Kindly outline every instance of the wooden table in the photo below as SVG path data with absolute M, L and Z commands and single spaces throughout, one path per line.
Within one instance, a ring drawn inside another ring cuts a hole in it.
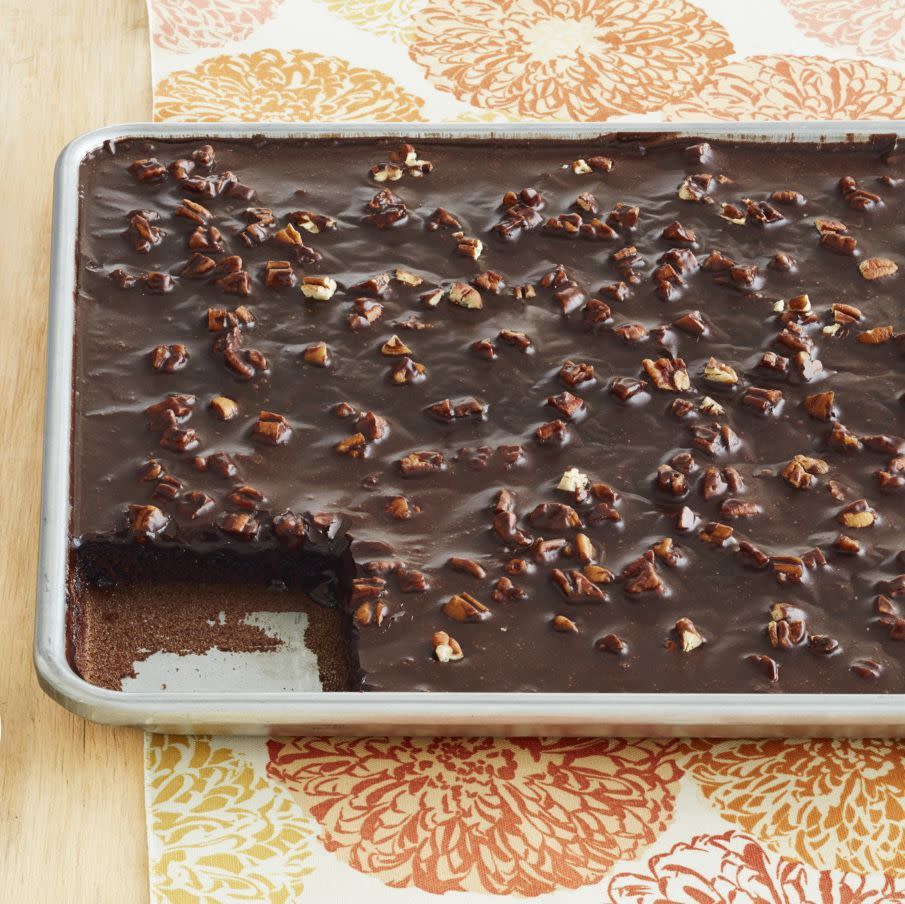
M 12 902 L 141 902 L 148 899 L 142 772 L 142 733 L 90 725 L 64 711 L 39 690 L 32 666 L 33 608 L 38 530 L 52 172 L 56 156 L 67 140 L 88 129 L 120 121 L 149 119 L 151 111 L 148 34 L 143 0 L 4 0 L 0 5 L 0 110 L 3 115 L 0 142 L 0 266 L 3 314 L 0 329 L 0 717 L 0 899 Z

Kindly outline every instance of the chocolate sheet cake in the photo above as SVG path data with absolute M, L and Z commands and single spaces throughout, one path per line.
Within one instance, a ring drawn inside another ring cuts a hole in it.
M 597 142 L 309 140 L 123 141 L 99 148 L 82 162 L 76 327 L 70 591 L 74 662 L 88 679 L 111 687 L 128 669 L 129 634 L 192 650 L 200 613 L 252 597 L 256 606 L 294 606 L 302 593 L 316 602 L 311 638 L 330 687 L 366 690 L 725 691 L 900 691 L 905 689 L 905 534 L 905 326 L 900 266 L 905 239 L 905 153 L 887 136 L 860 145 L 740 143 L 639 135 L 601 137 Z M 237 624 L 210 643 L 266 649 Z

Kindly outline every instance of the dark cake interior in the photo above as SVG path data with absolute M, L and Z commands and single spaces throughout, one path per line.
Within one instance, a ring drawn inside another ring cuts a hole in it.
M 326 689 L 509 691 L 902 691 L 905 435 L 902 251 L 905 246 L 905 154 L 888 135 L 859 144 L 737 143 L 636 134 L 581 142 L 326 140 L 121 141 L 101 147 L 82 163 L 76 318 L 70 597 L 73 664 L 91 682 L 114 688 L 148 650 L 265 649 L 275 641 L 242 622 L 243 611 L 302 607 Z

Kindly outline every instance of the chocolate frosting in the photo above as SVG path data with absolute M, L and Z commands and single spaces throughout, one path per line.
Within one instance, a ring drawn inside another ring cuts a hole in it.
M 900 692 L 905 678 L 897 598 L 904 522 L 896 459 L 905 445 L 903 345 L 895 338 L 869 345 L 858 336 L 876 328 L 902 329 L 901 272 L 867 279 L 900 260 L 905 234 L 897 156 L 883 137 L 861 146 L 700 142 L 660 136 L 603 137 L 597 142 L 421 141 L 408 161 L 395 142 L 371 140 L 222 140 L 180 172 L 202 142 L 128 140 L 95 152 L 82 163 L 75 372 L 72 539 L 91 581 L 200 579 L 297 582 L 357 616 L 348 625 L 361 688 L 368 690 L 725 691 Z M 176 213 L 184 198 L 204 206 L 225 247 L 203 253 L 215 262 L 239 254 L 251 294 L 231 295 L 242 282 L 185 275 L 195 221 Z M 144 411 L 174 393 L 195 397 L 178 429 L 197 432 L 197 448 L 161 448 L 162 429 Z M 244 306 L 256 320 L 231 332 L 208 329 L 208 309 Z M 246 380 L 227 365 L 223 348 L 259 351 L 267 366 Z M 149 457 L 180 482 L 173 499 L 154 497 L 158 482 L 139 478 Z M 171 373 L 151 367 L 153 348 L 185 345 L 185 366 Z M 129 222 L 135 210 L 158 214 L 159 241 L 142 254 L 143 225 Z M 781 476 L 797 454 L 826 464 L 811 465 L 809 490 Z M 305 297 L 297 283 L 328 275 L 338 286 L 329 301 Z M 220 453 L 231 455 L 238 473 L 227 478 L 194 462 Z M 294 286 L 267 286 L 268 261 L 289 261 Z M 306 515 L 295 535 L 280 535 L 272 519 L 285 511 Z M 309 233 L 298 210 L 333 218 L 336 229 Z M 456 282 L 476 288 L 482 308 L 451 302 Z M 440 469 L 407 475 L 404 460 L 420 451 Z M 592 486 L 585 494 L 556 489 L 571 468 Z M 216 396 L 236 401 L 238 416 L 224 422 L 209 405 Z M 570 416 L 547 402 L 566 391 L 585 403 Z M 228 532 L 230 514 L 252 518 L 253 539 Z M 567 362 L 593 366 L 593 379 L 570 385 Z M 251 206 L 271 209 L 274 220 L 248 232 Z M 375 182 L 370 168 L 392 164 L 403 173 L 397 181 Z M 281 416 L 276 433 L 254 433 L 261 411 Z M 443 663 L 451 643 L 434 652 L 441 630 L 457 643 L 464 656 Z M 823 420 L 805 398 L 835 392 Z M 295 221 L 303 250 L 273 237 Z M 761 366 L 765 351 L 788 359 L 786 372 Z M 204 493 L 211 504 L 193 519 L 190 492 Z M 512 516 L 495 512 L 501 489 L 512 495 Z M 383 316 L 349 328 L 376 300 Z M 440 207 L 460 224 L 430 228 Z M 311 347 L 324 342 L 330 364 L 318 367 Z M 857 555 L 836 543 L 840 533 L 858 542 Z M 152 504 L 164 521 L 138 523 Z M 390 357 L 395 335 L 411 354 Z M 713 522 L 734 529 L 723 546 Z M 374 195 L 391 190 L 374 219 Z M 366 281 L 386 272 L 386 290 Z

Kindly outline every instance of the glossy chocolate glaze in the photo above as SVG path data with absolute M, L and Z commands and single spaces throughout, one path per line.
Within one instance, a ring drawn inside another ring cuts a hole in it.
M 814 419 L 801 407 L 805 396 L 832 388 L 839 419 L 854 435 L 905 435 L 903 344 L 861 344 L 857 333 L 885 324 L 904 330 L 901 274 L 868 282 L 858 263 L 874 255 L 901 262 L 905 228 L 895 162 L 883 163 L 884 138 L 863 147 L 721 143 L 701 162 L 680 142 L 651 138 L 593 143 L 420 142 L 416 150 L 433 172 L 378 186 L 368 169 L 389 160 L 396 144 L 377 141 L 218 141 L 213 172 L 233 171 L 255 199 L 191 195 L 173 178 L 142 184 L 128 171 L 132 160 L 156 156 L 164 165 L 189 156 L 198 143 L 133 140 L 97 152 L 83 163 L 77 316 L 72 536 L 82 563 L 94 580 L 197 578 L 319 584 L 321 600 L 346 604 L 353 569 L 389 557 L 425 574 L 430 590 L 404 594 L 395 575 L 387 575 L 383 624 L 349 628 L 364 690 L 462 690 L 891 692 L 905 689 L 904 646 L 874 610 L 879 590 L 903 571 L 903 491 L 881 491 L 876 474 L 892 456 L 866 448 L 849 454 L 827 445 L 832 423 Z M 552 569 L 580 569 L 580 561 L 564 557 L 509 577 L 527 598 L 497 603 L 491 593 L 510 558 L 533 554 L 505 544 L 491 527 L 498 490 L 514 494 L 520 528 L 532 537 L 575 539 L 576 531 L 533 527 L 527 516 L 541 502 L 573 504 L 602 564 L 617 576 L 656 542 L 670 536 L 685 560 L 675 568 L 655 560 L 664 591 L 629 594 L 619 579 L 602 587 L 607 601 L 571 604 L 551 578 Z M 249 249 L 238 238 L 249 204 L 272 208 L 280 230 L 292 211 L 306 210 L 336 218 L 337 230 L 303 237 L 324 256 L 317 265 L 293 265 L 296 275 L 330 275 L 340 287 L 330 301 L 307 300 L 296 288 L 267 289 L 262 274 L 265 261 L 290 259 L 273 237 Z M 640 207 L 638 224 L 607 241 L 570 240 L 536 227 L 507 242 L 494 233 L 503 192 L 527 187 L 542 193 L 544 218 L 570 212 L 579 192 L 594 193 L 604 220 L 617 201 Z M 184 197 L 207 206 L 230 254 L 240 254 L 252 279 L 249 298 L 227 295 L 206 280 L 180 277 L 194 223 L 173 214 Z M 765 350 L 792 355 L 774 340 L 782 326 L 773 304 L 807 292 L 817 321 L 803 326 L 824 369 L 808 383 L 791 373 L 778 379 L 756 366 Z M 207 308 L 248 305 L 258 321 L 243 342 L 266 355 L 270 371 L 243 382 L 211 350 Z M 697 269 L 669 302 L 657 295 L 651 275 L 671 247 L 689 247 L 701 262 L 713 249 L 760 270 L 754 286 L 735 286 L 724 274 Z M 609 390 L 615 378 L 645 378 L 641 361 L 672 355 L 686 361 L 695 411 L 680 419 L 668 410 L 677 394 L 648 387 L 626 404 Z M 200 436 L 199 448 L 187 454 L 161 449 L 142 412 L 172 392 L 198 397 L 188 423 Z M 139 467 L 153 455 L 190 490 L 203 490 L 215 500 L 213 512 L 192 522 L 173 503 L 150 499 L 155 484 L 138 480 Z M 272 536 L 270 517 L 284 510 L 339 513 L 342 528 L 289 552 Z M 424 279 L 417 288 L 390 281 L 381 320 L 354 332 L 346 324 L 362 281 L 398 266 Z M 566 315 L 540 279 L 559 263 L 582 290 L 612 307 L 612 322 L 590 329 L 580 309 Z M 816 655 L 808 639 L 788 649 L 773 648 L 766 630 L 775 601 L 803 609 L 808 635 L 828 635 L 840 645 L 833 655 Z M 263 491 L 258 540 L 239 541 L 217 528 L 234 483 Z M 569 467 L 619 491 L 619 522 L 588 523 L 596 499 L 579 503 L 555 487 Z M 719 511 L 728 494 L 705 500 L 697 488 L 705 466 L 735 467 L 746 487 L 734 497 L 758 504 L 758 515 L 732 520 Z M 483 309 L 424 305 L 418 297 L 490 270 L 506 277 L 501 295 L 482 290 Z M 822 549 L 827 565 L 804 569 L 802 583 L 779 583 L 772 567 L 748 568 L 734 541 L 750 541 L 771 558 Z M 357 428 L 332 410 L 340 403 L 387 418 L 390 433 L 359 460 L 334 451 Z M 768 226 L 721 218 L 721 202 L 763 201 L 784 188 L 799 191 L 807 203 L 775 206 L 785 218 Z M 538 444 L 534 431 L 559 415 L 544 401 L 568 388 L 586 401 L 562 444 Z M 394 386 L 381 346 L 396 333 L 428 370 L 422 382 Z M 657 468 L 685 449 L 698 462 L 687 495 L 679 499 L 656 488 Z M 365 205 L 384 186 L 406 202 L 409 219 L 389 230 L 362 223 Z M 156 210 L 165 236 L 148 254 L 137 253 L 123 233 L 132 209 Z M 692 443 L 693 425 L 729 424 L 742 440 L 739 449 L 715 459 Z M 640 280 L 620 302 L 600 290 L 621 278 L 609 255 L 627 243 L 638 247 Z M 141 543 L 127 530 L 127 505 L 151 503 L 170 516 L 165 530 Z M 484 248 L 478 261 L 459 254 L 449 229 L 424 228 L 435 208 L 446 207 Z M 811 490 L 796 490 L 779 475 L 798 453 L 820 457 L 831 466 Z M 161 295 L 117 287 L 109 274 L 117 269 L 171 273 L 174 291 Z M 859 257 L 841 256 L 820 245 L 815 217 L 839 218 L 857 240 Z M 487 403 L 486 418 L 442 422 L 424 411 L 434 402 L 465 397 Z M 261 409 L 285 415 L 293 432 L 285 445 L 261 445 L 250 434 Z M 455 622 L 441 610 L 451 596 L 465 591 L 488 607 L 490 616 L 476 623 Z M 686 176 L 706 172 L 731 178 L 708 189 L 713 204 L 683 201 L 676 192 Z M 228 480 L 195 469 L 192 457 L 220 451 L 239 456 L 239 478 Z M 169 375 L 151 369 L 149 350 L 184 342 L 190 355 L 186 368 Z M 442 452 L 446 470 L 416 477 L 401 474 L 399 459 L 422 449 Z M 873 527 L 849 531 L 836 521 L 841 508 L 863 497 L 879 514 Z M 782 389 L 784 400 L 774 415 L 761 415 L 740 401 L 749 386 Z M 868 210 L 852 209 L 837 186 L 845 175 L 883 200 Z M 577 387 L 563 386 L 558 372 L 566 359 L 593 364 L 597 379 Z M 443 630 L 460 643 L 465 658 L 441 664 L 433 655 L 432 633 Z M 739 372 L 736 386 L 714 386 L 701 376 L 710 355 Z M 698 536 L 708 521 L 722 521 L 735 529 L 733 544 L 719 549 Z M 689 617 L 707 642 L 691 652 L 681 653 L 674 625 Z M 837 301 L 860 307 L 864 320 L 826 335 Z M 689 310 L 700 311 L 709 332 L 698 339 L 667 325 Z M 569 162 L 597 154 L 613 158 L 612 172 L 574 173 Z M 326 341 L 333 363 L 322 369 L 302 361 L 305 347 Z M 239 417 L 224 423 L 207 406 L 219 394 L 238 402 Z M 695 244 L 665 240 L 660 233 L 675 219 L 696 233 Z M 406 521 L 385 512 L 386 500 L 399 494 L 419 510 Z M 482 580 L 446 565 L 451 555 L 475 559 L 487 572 Z M 506 329 L 529 334 L 531 354 L 496 339 Z M 686 504 L 701 520 L 690 532 L 677 531 L 675 513 Z M 633 322 L 649 330 L 643 342 L 628 342 L 612 329 Z M 628 646 L 623 656 L 597 648 L 596 641 L 613 632 Z M 860 541 L 860 555 L 843 555 L 832 544 L 841 532 Z M 864 657 L 880 663 L 879 678 L 867 680 L 850 667 Z M 497 448 L 516 445 L 524 449 L 523 462 L 507 468 Z M 473 342 L 494 339 L 498 356 L 488 361 L 469 350 Z M 794 256 L 798 266 L 787 273 L 767 266 L 777 252 Z M 778 682 L 747 656 L 767 655 L 780 665 Z M 716 419 L 698 410 L 707 395 L 726 410 Z M 517 301 L 510 287 L 534 284 L 536 297 Z M 553 630 L 557 613 L 574 621 L 578 633 Z M 844 501 L 830 495 L 829 479 L 845 487 Z M 431 328 L 405 328 L 413 317 Z

